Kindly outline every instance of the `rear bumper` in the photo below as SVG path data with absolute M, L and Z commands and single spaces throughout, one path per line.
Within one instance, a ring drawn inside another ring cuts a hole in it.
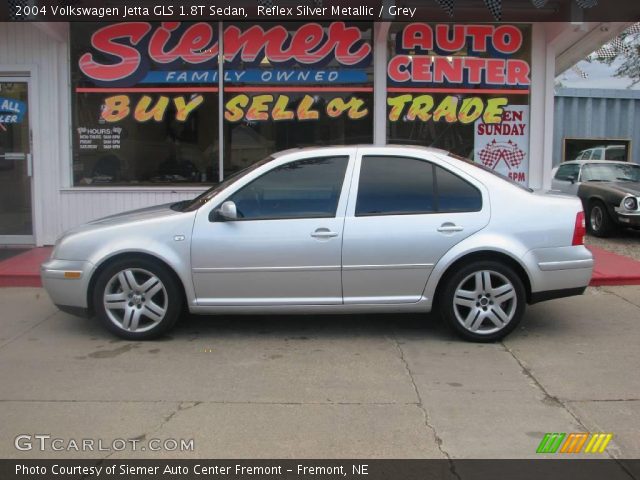
M 579 287 L 577 288 L 572 288 L 556 290 L 545 291 L 532 293 L 528 303 L 533 304 L 549 300 L 567 297 L 572 296 L 582 295 L 585 291 L 587 287 Z
M 562 247 L 535 249 L 528 252 L 523 259 L 529 270 L 531 286 L 531 303 L 574 295 L 578 295 L 584 292 L 592 277 L 594 263 L 592 253 L 585 246 Z
M 51 259 L 41 265 L 40 272 L 43 286 L 53 301 L 61 310 L 66 311 L 69 309 L 88 309 L 87 296 L 88 286 L 93 268 L 92 262 Z

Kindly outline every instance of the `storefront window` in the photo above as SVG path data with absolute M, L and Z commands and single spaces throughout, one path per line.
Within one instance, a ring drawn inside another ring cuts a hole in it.
M 136 22 L 112 24 L 71 23 L 71 68 L 73 95 L 73 180 L 75 186 L 126 185 L 200 184 L 218 180 L 218 106 L 216 58 L 208 52 L 218 43 L 217 24 L 167 24 Z M 193 42 L 199 42 L 200 53 L 193 53 Z
M 388 143 L 416 144 L 446 149 L 464 157 L 472 159 L 523 184 L 528 185 L 529 137 L 529 109 L 531 30 L 529 26 L 501 24 L 484 25 L 460 24 L 394 23 L 391 28 L 388 45 L 389 51 L 387 96 Z
M 349 24 L 342 22 L 328 23 L 287 23 L 282 25 L 270 23 L 241 23 L 225 26 L 224 105 L 224 170 L 226 175 L 239 170 L 273 152 L 295 147 L 371 143 L 373 136 L 373 111 L 372 24 Z
M 599 138 L 595 139 L 589 139 L 585 138 L 579 139 L 564 138 L 564 160 L 605 160 L 626 161 L 630 160 L 631 144 L 630 140 L 610 139 Z
M 225 177 L 276 151 L 313 145 L 371 143 L 373 134 L 372 25 L 344 23 L 224 24 L 224 106 L 218 103 L 218 24 L 169 22 L 163 23 L 136 22 L 112 24 L 71 23 L 71 68 L 73 95 L 73 177 L 75 186 L 191 184 L 219 182 L 219 143 L 218 120 L 221 107 L 224 115 L 223 170 Z

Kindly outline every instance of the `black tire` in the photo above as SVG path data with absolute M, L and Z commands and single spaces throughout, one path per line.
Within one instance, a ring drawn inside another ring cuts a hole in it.
M 447 275 L 438 299 L 440 313 L 445 321 L 456 334 L 468 341 L 484 343 L 498 341 L 514 330 L 523 317 L 526 303 L 526 290 L 520 277 L 512 268 L 500 262 L 491 260 L 477 260 L 461 266 Z M 494 289 L 485 289 L 486 278 L 482 272 L 489 272 L 489 284 Z M 482 284 L 477 287 L 478 272 Z M 465 327 L 464 321 L 469 322 L 469 327 Z M 506 287 L 511 285 L 511 291 Z M 495 288 L 504 289 L 496 291 Z
M 93 303 L 97 318 L 110 332 L 121 338 L 129 340 L 146 340 L 156 338 L 164 334 L 174 326 L 182 312 L 183 298 L 180 286 L 172 273 L 164 266 L 158 262 L 146 259 L 125 258 L 114 262 L 101 271 L 96 281 L 93 293 Z M 130 286 L 129 275 L 124 271 L 130 271 L 137 284 L 128 290 L 122 287 L 122 277 L 116 278 L 118 274 L 123 273 L 125 283 Z M 134 326 L 134 316 L 137 328 L 133 329 L 124 329 L 128 320 L 130 328 Z M 104 297 L 108 293 L 116 300 L 109 302 Z M 151 283 L 152 279 L 151 275 L 161 283 L 159 291 L 158 283 Z M 143 287 L 146 281 L 151 285 L 144 293 Z M 112 308 L 107 309 L 105 303 L 111 303 Z M 122 315 L 122 323 L 117 322 Z
M 610 236 L 615 230 L 616 226 L 612 218 L 611 218 L 605 205 L 601 200 L 593 200 L 589 205 L 587 221 L 586 220 L 588 231 L 595 236 L 604 238 Z

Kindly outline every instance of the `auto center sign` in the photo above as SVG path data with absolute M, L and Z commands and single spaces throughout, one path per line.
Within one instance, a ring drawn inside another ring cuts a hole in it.
M 531 82 L 529 62 L 520 57 L 524 42 L 524 37 L 521 29 L 513 25 L 435 24 L 413 23 L 404 27 L 396 36 L 396 54 L 389 59 L 387 71 L 389 83 L 388 92 L 389 120 L 393 122 L 401 119 L 405 121 L 428 120 L 470 124 L 480 119 L 487 123 L 499 123 L 504 108 L 508 103 L 508 95 L 528 94 Z M 436 98 L 433 94 L 439 94 L 441 98 Z

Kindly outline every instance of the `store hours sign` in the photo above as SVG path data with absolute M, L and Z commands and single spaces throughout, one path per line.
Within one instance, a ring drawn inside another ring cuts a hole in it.
M 480 119 L 475 122 L 474 129 L 474 160 L 479 163 L 526 186 L 528 185 L 529 155 L 529 105 L 513 105 L 504 108 L 501 123 L 495 124 L 488 124 Z

